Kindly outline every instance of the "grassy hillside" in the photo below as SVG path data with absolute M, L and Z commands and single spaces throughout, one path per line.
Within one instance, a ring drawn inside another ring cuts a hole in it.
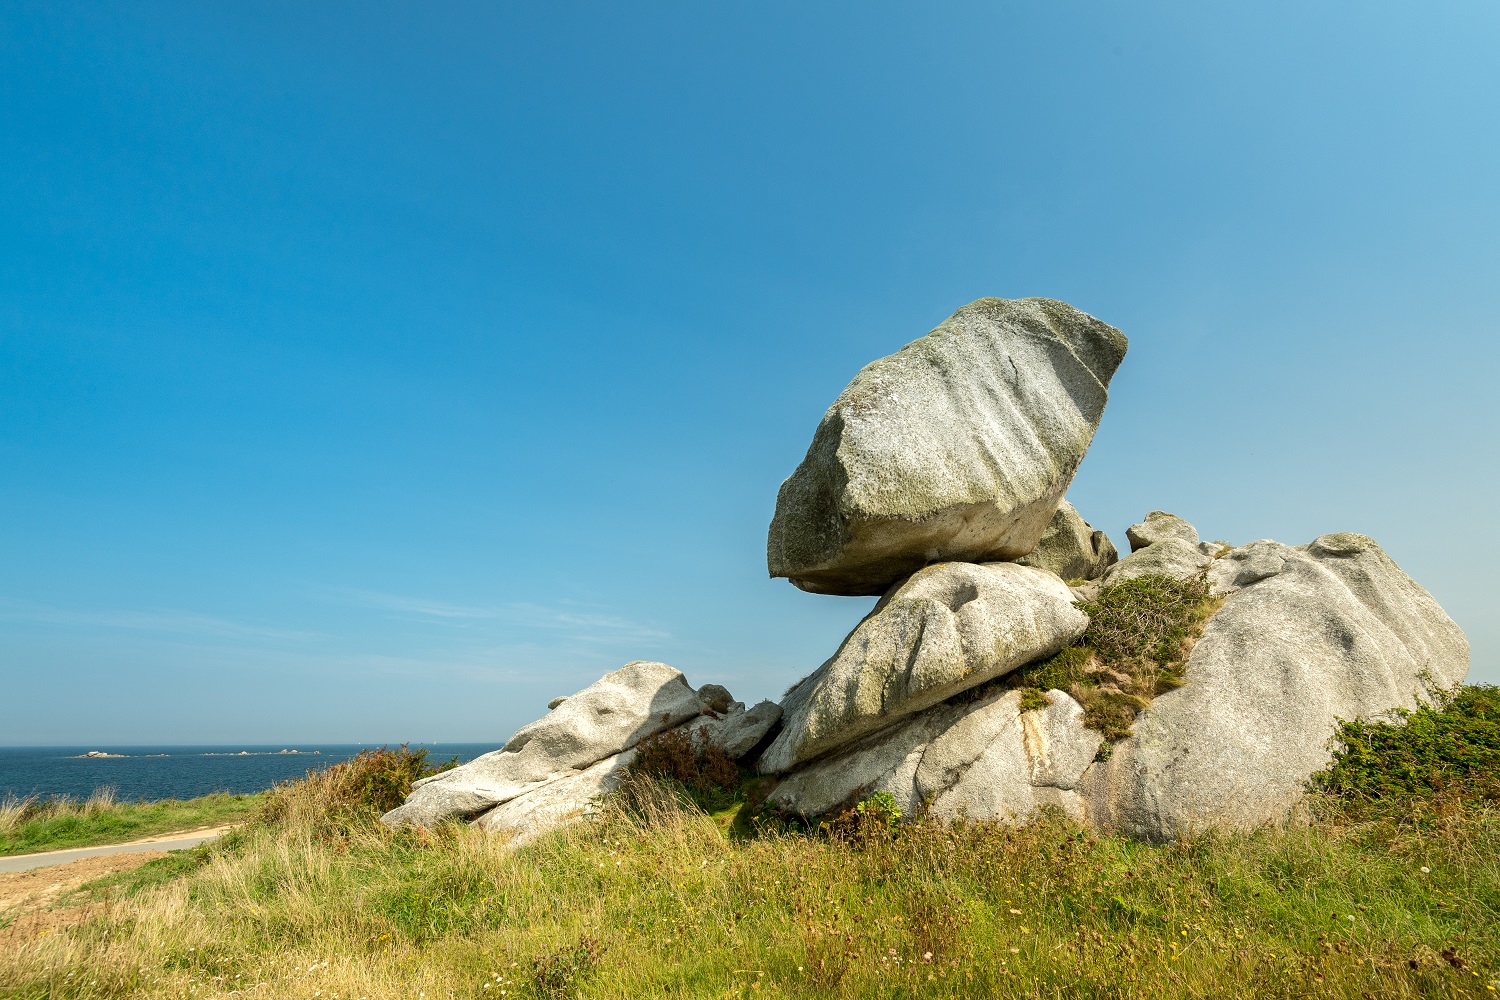
M 119 843 L 170 833 L 241 822 L 259 809 L 265 796 L 214 794 L 190 800 L 164 800 L 153 802 L 119 802 L 108 789 L 97 790 L 88 800 L 24 798 L 0 799 L 0 856 Z
M 1494 995 L 1500 984 L 1500 820 L 1482 776 L 1466 779 L 1462 760 L 1484 752 L 1495 689 L 1426 711 L 1416 727 L 1355 727 L 1344 738 L 1385 742 L 1385 757 L 1437 738 L 1449 756 L 1428 760 L 1427 783 L 1381 784 L 1367 754 L 1350 752 L 1324 777 L 1305 823 L 1160 847 L 1090 833 L 1054 816 L 1028 825 L 896 823 L 874 807 L 818 832 L 763 829 L 744 837 L 677 797 L 669 784 L 642 778 L 625 807 L 516 851 L 463 826 L 430 834 L 385 832 L 373 819 L 422 768 L 418 754 L 376 753 L 270 795 L 260 818 L 219 846 L 183 853 L 91 887 L 87 897 L 105 902 L 69 930 L 29 937 L 14 927 L 0 951 L 0 997 L 244 996 L 333 998 L 550 997 L 1441 997 Z

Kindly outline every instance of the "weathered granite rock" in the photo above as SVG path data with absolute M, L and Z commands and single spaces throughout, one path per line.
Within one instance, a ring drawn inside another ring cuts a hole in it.
M 1093 761 L 1103 737 L 1083 726 L 1084 709 L 1064 691 L 1048 691 L 1049 706 L 1030 712 L 1019 711 L 1020 691 L 991 699 L 982 709 L 969 713 L 927 746 L 916 776 L 917 790 L 938 817 L 965 816 L 978 819 L 1025 820 L 1040 806 L 1053 805 L 1081 822 L 1084 818 L 1083 802 L 1076 790 L 1077 782 Z
M 1093 528 L 1065 498 L 1059 502 L 1058 507 L 1036 548 L 1029 554 L 1015 561 L 1047 570 L 1066 580 L 1093 580 L 1101 576 L 1118 558 L 1118 552 L 1104 532 Z
M 721 685 L 709 683 L 701 686 L 698 690 L 698 695 L 701 701 L 714 712 L 721 713 L 729 712 L 735 701 L 729 691 Z
M 1306 779 L 1330 760 L 1329 740 L 1337 718 L 1376 717 L 1398 707 L 1413 708 L 1433 684 L 1444 688 L 1461 682 L 1468 671 L 1469 649 L 1463 633 L 1426 591 L 1410 579 L 1370 538 L 1353 534 L 1332 534 L 1296 548 L 1265 540 L 1239 547 L 1212 564 L 1208 577 L 1226 603 L 1208 622 L 1186 665 L 1186 685 L 1156 698 L 1136 719 L 1132 736 L 1118 744 L 1109 760 L 1091 767 L 1080 783 L 1089 822 L 1152 840 L 1170 839 L 1208 827 L 1252 827 L 1285 819 L 1302 792 Z M 1174 540 L 1150 544 L 1144 553 Z
M 813 593 L 876 595 L 925 564 L 945 560 L 982 561 L 1015 559 L 1031 551 L 1041 539 L 1097 428 L 1107 397 L 1107 385 L 1126 352 L 1126 339 L 1119 331 L 1064 303 L 1045 299 L 985 299 L 966 305 L 928 335 L 865 367 L 834 402 L 820 423 L 805 459 L 781 487 L 768 537 L 768 570 Z
M 764 773 L 781 773 L 1020 666 L 1055 653 L 1081 635 L 1089 619 L 1072 604 L 1072 594 L 1059 578 L 1045 570 L 1008 563 L 943 563 L 927 567 L 893 588 L 855 629 L 832 658 L 790 692 L 783 702 L 783 730 L 757 763 Z
M 761 742 L 782 717 L 783 711 L 780 705 L 769 701 L 762 701 L 747 711 L 726 719 L 718 738 L 721 746 L 727 756 L 737 760 L 747 754 Z
M 430 827 L 449 819 L 470 817 L 633 747 L 641 739 L 699 716 L 706 707 L 678 670 L 661 663 L 634 661 L 567 699 L 542 718 L 522 728 L 499 750 L 482 756 L 455 769 L 418 781 L 404 804 L 381 818 L 391 827 L 406 824 Z
M 511 845 L 521 846 L 554 829 L 596 815 L 603 798 L 618 788 L 629 766 L 636 756 L 633 749 L 600 761 L 581 771 L 573 772 L 488 810 L 475 820 L 475 825 L 486 832 L 509 835 Z
M 1191 578 L 1211 564 L 1219 547 L 1210 542 L 1207 546 L 1200 542 L 1197 530 L 1184 519 L 1162 511 L 1151 511 L 1143 522 L 1134 525 L 1126 532 L 1133 552 L 1109 567 L 1101 577 L 1105 586 L 1146 575 L 1166 575 L 1181 579 Z
M 1160 541 L 1137 550 L 1109 567 L 1101 579 L 1106 586 L 1146 575 L 1166 575 L 1181 579 L 1191 578 L 1213 562 L 1213 557 L 1202 552 L 1196 544 L 1191 544 L 1180 538 L 1166 538 Z
M 1198 532 L 1190 523 L 1175 515 L 1158 510 L 1150 512 L 1142 522 L 1131 526 L 1126 533 L 1132 552 L 1171 538 L 1178 539 L 1193 547 L 1198 547 L 1200 540 Z
M 1090 764 L 1103 738 L 1082 726 L 1083 710 L 1069 695 L 1056 690 L 1047 692 L 1051 705 L 1038 711 L 1020 712 L 1020 691 L 1000 692 L 968 705 L 942 704 L 811 764 L 784 779 L 769 796 L 772 805 L 808 816 L 824 814 L 879 792 L 888 792 L 907 815 L 925 806 L 940 816 L 1023 821 L 1040 806 L 1053 804 L 1081 821 L 1084 807 L 1075 786 Z
M 907 816 L 915 813 L 922 802 L 914 780 L 926 746 L 962 716 L 964 708 L 946 703 L 901 720 L 893 726 L 870 735 L 783 778 L 768 797 L 769 805 L 808 817 L 819 816 L 882 791 L 893 795 L 898 806 Z

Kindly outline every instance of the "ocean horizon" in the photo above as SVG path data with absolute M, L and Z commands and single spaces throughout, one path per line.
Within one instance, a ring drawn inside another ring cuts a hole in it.
M 97 789 L 111 788 L 119 799 L 129 801 L 192 798 L 216 792 L 245 794 L 263 791 L 280 782 L 301 778 L 311 769 L 320 769 L 355 756 L 359 751 L 398 744 L 376 743 L 347 744 L 167 744 L 145 745 L 94 744 L 70 746 L 0 746 L 0 798 L 33 796 L 87 798 Z M 409 747 L 425 749 L 433 763 L 457 757 L 461 764 L 501 746 L 497 743 L 409 743 Z M 109 756 L 86 756 L 94 752 Z

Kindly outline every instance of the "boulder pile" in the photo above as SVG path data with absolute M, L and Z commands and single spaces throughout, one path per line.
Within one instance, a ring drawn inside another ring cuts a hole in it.
M 1211 827 L 1250 827 L 1287 818 L 1311 775 L 1327 763 L 1336 719 L 1380 716 L 1463 682 L 1469 648 L 1461 629 L 1369 537 L 1339 532 L 1296 547 L 1264 540 L 1237 547 L 1202 540 L 1187 520 L 1156 510 L 1126 532 L 1131 551 L 1125 558 L 1063 498 L 1103 415 L 1109 383 L 1128 346 L 1122 333 L 1061 301 L 983 299 L 962 308 L 932 332 L 862 370 L 823 415 L 806 456 L 779 491 L 766 547 L 769 572 L 811 593 L 882 596 L 829 659 L 775 703 L 746 707 L 716 684 L 693 690 L 679 671 L 660 663 L 634 662 L 550 706 L 550 714 L 518 731 L 500 750 L 418 783 L 406 802 L 383 818 L 390 825 L 466 820 L 520 842 L 593 812 L 629 769 L 640 741 L 674 729 L 693 733 L 775 781 L 767 804 L 808 818 L 828 814 L 883 791 L 906 813 L 1022 822 L 1041 806 L 1060 809 L 1082 823 L 1159 842 Z M 1091 726 L 1078 689 L 1029 692 L 992 682 L 1078 643 L 1101 591 L 1147 578 L 1204 581 L 1221 602 L 1184 653 L 1183 683 L 1144 703 L 1126 737 L 1113 743 Z

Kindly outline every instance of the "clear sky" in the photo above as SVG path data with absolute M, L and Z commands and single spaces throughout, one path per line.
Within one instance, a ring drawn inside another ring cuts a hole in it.
M 872 601 L 809 595 L 765 576 L 764 539 L 778 485 L 802 457 L 820 414 L 854 373 L 980 296 L 1064 298 L 1131 337 L 1102 425 L 1069 497 L 1123 548 L 1125 527 L 1156 507 L 1187 516 L 1208 539 L 1305 541 L 1334 529 L 1370 533 L 1449 610 L 1471 637 L 1474 680 L 1500 681 L 1495 540 L 1500 284 L 1500 6 L 1491 3 L 414 4 L 342 3 L 168 4 L 5 4 L 0 25 L 0 743 L 502 740 L 546 705 L 632 658 L 661 659 L 749 700 L 776 696 L 827 657 Z

